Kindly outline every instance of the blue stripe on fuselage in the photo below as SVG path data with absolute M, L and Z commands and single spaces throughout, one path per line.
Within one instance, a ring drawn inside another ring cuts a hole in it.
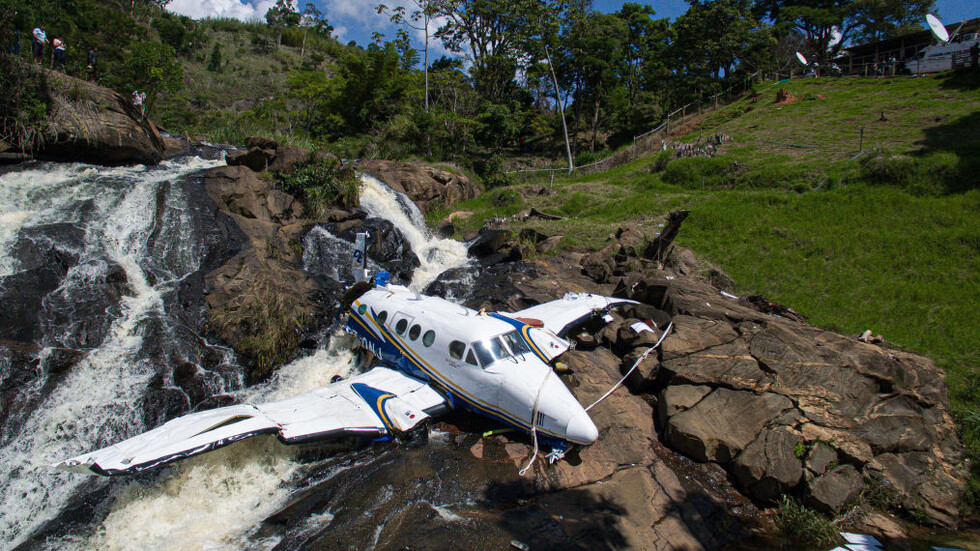
M 453 402 L 458 399 L 466 409 L 526 432 L 530 431 L 530 424 L 521 420 L 519 416 L 502 409 L 498 405 L 485 402 L 469 395 L 465 389 L 458 388 L 420 358 L 416 358 L 414 353 L 407 344 L 402 342 L 385 325 L 376 323 L 376 313 L 371 309 L 371 320 L 363 319 L 356 311 L 356 301 L 349 311 L 347 327 L 358 336 L 364 345 L 366 340 L 370 342 L 373 348 L 366 346 L 385 364 L 427 381 L 433 381 L 446 393 L 450 395 Z M 569 442 L 561 436 L 538 426 L 540 437 L 552 442 Z M 500 315 L 499 318 L 517 327 L 525 326 L 525 330 L 532 327 Z M 378 339 L 370 328 L 371 323 L 381 332 L 382 339 Z M 531 349 L 537 351 L 537 347 L 530 341 Z M 525 340 L 529 341 L 529 337 L 522 330 Z M 540 351 L 534 354 L 541 359 Z M 379 350 L 383 353 L 379 355 L 374 348 Z M 352 319 L 356 324 L 351 324 Z

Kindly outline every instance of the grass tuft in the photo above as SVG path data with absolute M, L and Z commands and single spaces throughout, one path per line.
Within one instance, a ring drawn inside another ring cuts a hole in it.
M 842 541 L 837 528 L 832 521 L 815 511 L 806 507 L 799 501 L 788 495 L 783 495 L 779 502 L 778 511 L 777 526 L 782 533 L 786 542 L 790 548 L 829 548 Z

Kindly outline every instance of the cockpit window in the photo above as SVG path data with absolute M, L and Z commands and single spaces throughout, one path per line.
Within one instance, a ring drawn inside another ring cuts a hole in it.
M 531 352 L 531 351 L 525 340 L 521 337 L 517 331 L 504 334 L 501 338 L 515 356 Z
M 475 366 L 478 366 L 477 360 L 472 349 L 470 349 L 467 355 L 466 362 Z
M 462 359 L 467 345 L 460 341 L 452 341 L 449 346 L 449 353 L 452 358 L 457 359 Z
M 515 331 L 486 340 L 474 342 L 472 346 L 476 353 L 482 366 L 486 367 L 502 359 L 509 358 L 526 353 L 530 351 L 527 345 L 516 331 Z

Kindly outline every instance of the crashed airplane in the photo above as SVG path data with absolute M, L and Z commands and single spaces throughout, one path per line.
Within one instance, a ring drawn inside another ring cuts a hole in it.
M 69 459 L 54 466 L 65 470 L 105 476 L 131 474 L 213 450 L 258 434 L 274 434 L 286 445 L 349 438 L 388 439 L 410 431 L 428 419 L 454 408 L 464 408 L 531 435 L 552 447 L 552 459 L 560 458 L 572 445 L 587 446 L 599 437 L 592 419 L 552 369 L 553 360 L 572 346 L 564 337 L 568 330 L 615 306 L 635 301 L 578 293 L 512 313 L 477 311 L 438 297 L 422 295 L 406 287 L 387 283 L 381 276 L 372 284 L 362 281 L 350 289 L 345 299 L 350 303 L 345 327 L 380 364 L 369 371 L 298 396 L 264 404 L 241 404 L 185 415 L 118 444 Z

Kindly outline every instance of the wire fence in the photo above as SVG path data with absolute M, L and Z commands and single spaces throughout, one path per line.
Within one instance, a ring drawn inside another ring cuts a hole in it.
M 690 102 L 669 112 L 664 122 L 642 134 L 634 136 L 631 144 L 602 159 L 590 163 L 574 166 L 534 168 L 518 169 L 505 172 L 512 177 L 522 179 L 526 182 L 539 176 L 549 176 L 552 184 L 559 177 L 579 176 L 611 169 L 628 163 L 654 152 L 668 149 L 668 142 L 672 131 L 683 127 L 704 113 L 707 109 L 715 109 L 738 100 L 751 90 L 751 85 L 761 78 L 761 72 L 757 71 L 720 92 L 708 96 L 704 102 Z

